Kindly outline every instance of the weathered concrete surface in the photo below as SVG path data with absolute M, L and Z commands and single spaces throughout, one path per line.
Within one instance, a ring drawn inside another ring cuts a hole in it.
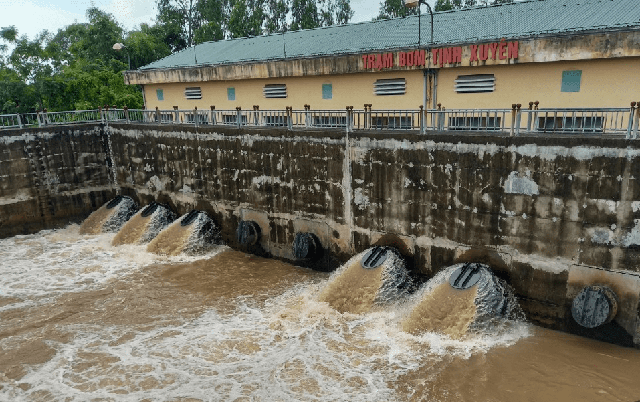
M 337 75 L 372 71 L 366 69 L 361 54 L 300 59 L 275 60 L 264 62 L 253 62 L 211 66 L 185 67 L 165 69 L 128 71 L 124 73 L 125 83 L 133 85 L 218 81 L 314 76 L 321 75 Z M 450 47 L 463 46 L 462 63 L 446 64 L 442 68 L 453 68 L 461 66 L 475 66 L 585 60 L 598 59 L 608 59 L 626 57 L 640 57 L 640 31 L 626 30 L 603 33 L 588 33 L 581 35 L 539 35 L 532 37 L 519 39 L 519 58 L 512 60 L 489 59 L 484 61 L 470 62 L 470 50 L 468 45 L 477 43 L 456 43 L 446 45 Z M 384 69 L 388 71 L 421 70 L 425 66 L 400 66 L 395 62 L 393 67 Z M 431 53 L 427 51 L 425 55 L 426 67 L 441 68 L 440 65 L 433 65 Z M 380 51 L 390 52 L 416 50 L 412 49 L 381 49 Z M 398 55 L 394 53 L 394 60 L 398 61 Z
M 104 130 L 99 126 L 34 135 L 13 135 L 0 144 L 3 157 L 2 206 L 2 235 L 11 235 L 4 221 L 23 222 L 22 232 L 49 222 L 39 212 L 52 215 L 48 198 L 66 206 L 67 216 L 77 216 L 102 204 L 117 190 L 145 205 L 153 200 L 170 205 L 179 214 L 195 208 L 207 211 L 221 227 L 224 240 L 235 247 L 235 231 L 240 219 L 256 221 L 262 231 L 258 252 L 278 258 L 293 259 L 292 244 L 296 232 L 313 232 L 327 251 L 319 262 L 296 262 L 328 270 L 373 244 L 394 244 L 408 258 L 416 274 L 429 277 L 458 261 L 486 262 L 514 288 L 529 319 L 544 326 L 579 333 L 628 345 L 640 344 L 640 266 L 640 143 L 619 138 L 570 137 L 512 137 L 461 133 L 420 135 L 409 133 L 350 133 L 348 142 L 342 131 L 289 131 L 285 129 L 238 129 L 234 128 L 113 124 Z M 571 301 L 585 285 L 603 284 L 613 288 L 619 299 L 619 313 L 611 324 L 591 332 L 581 329 L 571 319 Z M 28 153 L 39 143 L 42 155 Z M 112 156 L 111 174 L 105 166 Z M 16 210 L 32 212 L 18 216 Z
M 631 344 L 638 322 L 640 285 L 638 278 L 640 203 L 640 187 L 637 182 L 640 165 L 640 146 L 634 142 L 621 139 L 520 137 L 516 138 L 478 135 L 433 135 L 362 133 L 351 134 L 349 153 L 345 154 L 345 133 L 324 131 L 244 130 L 203 127 L 134 127 L 113 125 L 111 129 L 119 185 L 145 203 L 155 199 L 184 212 L 193 207 L 210 211 L 222 227 L 225 240 L 233 245 L 238 218 L 255 220 L 265 233 L 260 245 L 275 257 L 292 259 L 291 247 L 296 231 L 312 231 L 336 259 L 321 262 L 326 269 L 375 243 L 392 243 L 406 251 L 418 272 L 428 276 L 457 261 L 471 260 L 487 262 L 514 286 L 530 319 L 542 325 L 578 332 L 570 316 L 570 303 L 582 286 L 592 282 L 610 285 L 620 297 L 623 307 L 611 329 L 622 343 Z M 576 274 L 576 269 L 596 270 L 599 274 L 591 280 Z
M 113 196 L 116 191 L 109 176 L 108 157 L 108 145 L 101 126 L 91 125 L 64 126 L 42 129 L 2 130 L 0 138 L 0 237 L 5 237 L 33 232 L 43 229 L 61 226 L 82 219 Z

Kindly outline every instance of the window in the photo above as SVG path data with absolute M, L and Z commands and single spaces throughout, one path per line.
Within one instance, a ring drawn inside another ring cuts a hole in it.
M 574 132 L 592 133 L 603 132 L 604 128 L 604 116 L 593 114 L 589 116 L 577 116 L 574 114 L 563 116 L 547 115 L 538 117 L 538 122 L 537 131 Z
M 163 89 L 157 89 L 156 91 L 157 99 L 158 101 L 162 101 L 164 100 L 163 93 Z
M 202 97 L 201 88 L 199 87 L 187 87 L 184 92 L 186 99 L 201 99 Z
M 198 113 L 197 116 L 197 120 L 198 124 L 208 124 L 208 116 L 205 114 Z M 186 123 L 190 123 L 192 124 L 196 122 L 196 115 L 193 113 L 185 113 L 185 114 Z
M 277 115 L 273 116 L 266 116 L 264 117 L 265 125 L 268 126 L 287 126 L 288 124 L 288 117 L 286 116 L 280 116 Z
M 269 84 L 264 86 L 263 93 L 265 98 L 287 98 L 287 90 L 285 84 Z
M 236 125 L 238 120 L 237 117 L 239 116 L 236 114 L 223 114 L 223 119 L 222 123 L 225 124 L 230 124 Z M 242 116 L 241 114 L 241 125 L 246 125 L 247 123 L 247 116 L 243 114 Z
M 495 88 L 495 78 L 493 74 L 480 74 L 476 75 L 459 75 L 455 81 L 455 91 L 458 93 L 477 93 L 494 92 Z
M 581 76 L 581 70 L 569 70 L 567 71 L 563 71 L 562 76 L 562 81 L 561 92 L 580 92 Z
M 174 118 L 174 113 L 170 112 L 162 112 L 164 113 L 160 113 L 160 122 L 163 123 L 169 123 L 173 122 Z
M 229 101 L 233 101 L 236 99 L 235 94 L 235 88 L 231 87 L 230 87 L 228 88 L 227 89 L 227 96 Z
M 398 79 L 385 79 L 377 80 L 374 84 L 374 95 L 402 95 L 406 93 L 406 82 L 404 78 Z
M 409 116 L 384 116 L 380 117 L 374 116 L 371 119 L 371 128 L 376 129 L 409 129 L 413 128 L 413 119 Z
M 448 130 L 497 130 L 501 129 L 501 124 L 502 120 L 500 116 L 465 116 L 461 117 L 449 117 L 448 124 Z
M 313 126 L 318 127 L 340 127 L 338 128 L 346 127 L 346 116 L 313 116 Z
M 332 84 L 322 84 L 322 99 L 332 99 Z

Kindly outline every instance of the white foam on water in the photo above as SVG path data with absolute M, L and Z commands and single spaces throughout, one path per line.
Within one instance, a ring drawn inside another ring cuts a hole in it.
M 238 298 L 235 313 L 220 313 L 214 307 L 192 320 L 171 316 L 171 324 L 144 330 L 112 325 L 75 324 L 64 327 L 75 335 L 66 343 L 46 341 L 57 353 L 45 364 L 29 366 L 27 374 L 17 382 L 1 377 L 0 400 L 129 401 L 174 401 L 180 398 L 193 398 L 205 401 L 393 401 L 398 399 L 393 388 L 394 380 L 409 372 L 442 359 L 442 355 L 468 357 L 475 353 L 483 353 L 497 346 L 507 346 L 530 334 L 528 325 L 519 323 L 497 335 L 477 334 L 462 340 L 453 340 L 441 335 L 427 333 L 416 336 L 400 331 L 401 306 L 384 307 L 366 314 L 340 313 L 316 298 L 327 282 L 298 284 L 263 303 L 256 302 L 250 297 Z M 99 287 L 112 279 L 122 277 L 151 263 L 195 261 L 212 255 L 167 257 L 146 253 L 143 246 L 110 246 L 113 235 L 78 236 L 76 226 L 61 230 L 0 240 L 0 258 L 8 263 L 5 274 L 0 277 L 3 295 L 28 299 L 33 295 L 51 297 L 67 292 Z M 18 383 L 26 383 L 31 386 L 25 391 Z
M 173 257 L 160 256 L 146 252 L 145 246 L 129 245 L 115 247 L 110 245 L 115 233 L 104 233 L 96 235 L 79 235 L 79 225 L 71 225 L 63 229 L 45 230 L 33 235 L 17 236 L 0 240 L 0 260 L 2 264 L 0 279 L 0 297 L 9 297 L 23 299 L 23 303 L 0 307 L 0 311 L 11 308 L 23 307 L 38 299 L 42 302 L 47 302 L 53 297 L 66 293 L 101 288 L 107 282 L 140 269 L 147 265 L 155 263 L 188 262 L 210 257 L 226 248 L 219 246 L 206 254 L 195 256 L 180 255 Z

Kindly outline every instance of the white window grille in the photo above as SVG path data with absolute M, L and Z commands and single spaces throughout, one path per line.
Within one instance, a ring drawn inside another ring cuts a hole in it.
M 190 100 L 191 99 L 202 99 L 202 95 L 201 88 L 199 87 L 187 87 L 184 92 L 186 99 Z
M 222 123 L 225 124 L 237 124 L 238 120 L 238 115 L 236 114 L 223 114 L 223 119 Z M 243 114 L 242 116 L 241 114 L 241 125 L 246 125 L 247 123 L 247 116 Z
M 397 79 L 383 79 L 377 80 L 374 84 L 374 95 L 402 95 L 406 93 L 406 82 L 404 78 Z
M 313 121 L 313 125 L 316 127 L 346 127 L 346 116 L 314 116 Z
M 265 125 L 268 126 L 287 126 L 288 124 L 288 117 L 286 116 L 266 116 L 264 117 L 265 121 Z
M 493 74 L 480 74 L 476 75 L 459 75 L 455 81 L 455 91 L 458 93 L 477 93 L 494 92 L 495 88 L 495 78 Z
M 287 98 L 287 91 L 286 84 L 268 84 L 263 87 L 263 93 L 265 98 Z
M 163 123 L 168 123 L 173 122 L 174 118 L 174 113 L 168 112 L 161 112 L 160 115 L 160 121 Z
M 371 128 L 380 129 L 409 129 L 413 128 L 413 121 L 412 117 L 408 116 L 404 116 L 400 117 L 396 116 L 373 116 L 371 119 Z

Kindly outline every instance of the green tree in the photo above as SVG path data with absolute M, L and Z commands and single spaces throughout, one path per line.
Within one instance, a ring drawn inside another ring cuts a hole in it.
M 131 69 L 136 69 L 167 56 L 171 54 L 171 50 L 169 46 L 161 40 L 161 35 L 157 27 L 152 27 L 146 24 L 142 24 L 139 30 L 129 32 L 124 42 L 126 50 L 129 54 L 131 62 Z
M 353 16 L 354 12 L 350 5 L 350 0 L 337 0 L 335 4 L 334 14 L 335 24 L 344 24 L 348 23 Z
M 312 29 L 321 26 L 320 18 L 319 17 L 317 4 L 315 0 L 292 0 L 291 6 L 292 20 L 289 28 L 294 31 L 304 29 Z
M 282 33 L 288 31 L 287 16 L 290 10 L 288 0 L 267 0 L 268 10 L 266 18 L 266 25 L 265 29 L 266 33 Z
M 265 18 L 265 14 L 263 10 L 263 0 L 234 0 L 234 2 L 229 16 L 228 31 L 231 38 L 258 36 L 262 34 L 262 26 Z
M 450 10 L 476 6 L 481 5 L 489 5 L 498 4 L 513 3 L 515 0 L 437 0 L 433 11 L 446 11 Z
M 418 15 L 418 8 L 409 8 L 404 6 L 403 0 L 384 0 L 384 2 L 380 4 L 380 8 L 379 15 L 374 19 L 378 20 L 389 19 L 401 17 L 405 17 L 409 15 Z
M 194 31 L 194 43 L 197 44 L 209 41 L 216 41 L 224 39 L 227 28 L 229 1 L 227 0 L 199 0 L 196 7 L 202 18 L 201 25 Z
M 124 32 L 123 28 L 119 26 L 112 15 L 92 6 L 87 10 L 86 15 L 89 22 L 83 28 L 79 26 L 74 26 L 72 32 L 75 37 L 70 37 L 69 51 L 76 57 L 80 57 L 88 59 L 96 59 L 105 61 L 115 58 L 126 62 L 126 55 L 117 51 L 112 48 L 115 43 L 122 42 L 124 37 Z
M 197 0 L 157 0 L 157 5 L 158 9 L 157 20 L 163 34 L 163 41 L 171 47 L 172 51 L 177 51 L 193 45 L 194 43 L 194 35 L 202 23 L 200 12 Z

